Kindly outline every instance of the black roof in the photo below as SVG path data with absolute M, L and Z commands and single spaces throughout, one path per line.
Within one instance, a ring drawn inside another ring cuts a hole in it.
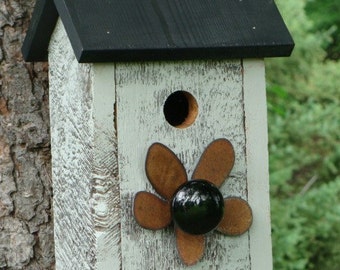
M 154 60 L 207 59 L 242 58 L 257 58 L 283 56 L 290 56 L 294 43 L 273 0 L 123 0 L 37 0 L 31 23 L 22 49 L 25 61 L 47 61 L 48 44 L 59 15 L 65 27 L 76 56 L 79 62 L 141 61 Z

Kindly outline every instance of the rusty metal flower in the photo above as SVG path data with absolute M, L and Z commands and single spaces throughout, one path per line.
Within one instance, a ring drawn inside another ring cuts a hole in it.
M 205 243 L 205 234 L 215 229 L 224 234 L 233 236 L 240 235 L 248 230 L 252 222 L 252 212 L 250 206 L 245 200 L 235 197 L 224 198 L 218 189 L 227 178 L 234 164 L 235 157 L 233 147 L 227 139 L 219 139 L 212 142 L 206 149 L 202 155 L 191 178 L 192 180 L 188 181 L 185 169 L 181 162 L 171 150 L 162 144 L 156 143 L 149 148 L 146 160 L 146 174 L 154 189 L 162 198 L 145 191 L 138 192 L 135 197 L 133 210 L 136 221 L 144 228 L 154 230 L 162 229 L 174 222 L 177 247 L 181 260 L 187 265 L 192 265 L 198 262 L 204 253 Z

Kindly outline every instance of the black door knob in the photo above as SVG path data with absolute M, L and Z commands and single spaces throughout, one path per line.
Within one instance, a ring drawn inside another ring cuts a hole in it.
M 181 186 L 176 192 L 172 202 L 172 216 L 175 223 L 179 228 L 188 233 L 193 234 L 204 234 L 209 232 L 216 228 L 216 227 L 220 222 L 224 213 L 224 200 L 222 194 L 216 186 L 205 180 L 192 180 Z

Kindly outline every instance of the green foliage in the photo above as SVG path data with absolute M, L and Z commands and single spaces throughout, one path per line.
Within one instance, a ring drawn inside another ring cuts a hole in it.
M 296 45 L 293 55 L 289 58 L 274 59 L 266 60 L 268 105 L 270 169 L 272 218 L 273 233 L 274 269 L 279 270 L 297 270 L 338 269 L 340 262 L 340 155 L 340 93 L 339 89 L 340 81 L 340 62 L 332 61 L 324 61 L 326 53 L 322 47 L 330 42 L 330 32 L 313 32 L 314 22 L 306 16 L 305 9 L 306 0 L 278 0 L 277 4 L 294 38 Z
M 318 32 L 323 31 L 323 32 L 328 31 L 331 35 L 331 39 L 330 43 L 323 44 L 323 47 L 326 49 L 329 59 L 337 60 L 340 59 L 340 1 L 330 0 L 309 0 L 306 5 L 305 9 L 309 17 L 313 20 L 314 24 L 314 30 Z
M 337 270 L 340 264 L 340 206 L 339 202 L 340 192 L 340 177 L 327 184 L 323 184 L 316 189 L 309 190 L 305 195 L 298 195 L 292 198 L 281 199 L 272 201 L 272 207 L 278 213 L 272 215 L 272 224 L 274 239 L 274 252 L 275 269 L 293 270 L 318 269 Z

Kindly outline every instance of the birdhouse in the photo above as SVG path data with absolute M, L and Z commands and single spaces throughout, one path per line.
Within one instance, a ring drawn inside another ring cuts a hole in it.
M 267 142 L 267 130 L 264 57 L 290 56 L 294 43 L 273 1 L 263 0 L 99 0 L 38 0 L 23 48 L 26 61 L 49 61 L 53 195 L 56 265 L 58 269 L 185 269 L 189 266 L 193 269 L 272 269 Z

